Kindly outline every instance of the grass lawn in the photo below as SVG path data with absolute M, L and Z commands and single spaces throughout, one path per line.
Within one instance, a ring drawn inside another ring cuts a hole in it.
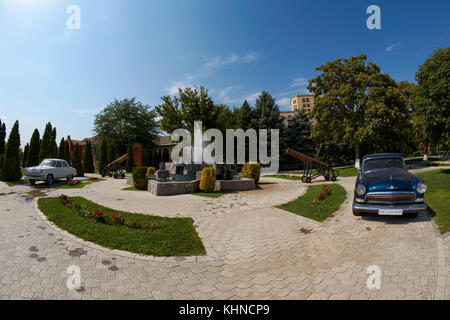
M 430 207 L 430 211 L 442 234 L 450 231 L 450 191 L 449 187 L 450 183 L 450 169 L 440 169 L 431 171 L 418 173 L 416 175 L 423 179 L 426 183 L 428 187 L 428 190 L 425 195 L 425 202 Z
M 75 185 L 72 185 L 64 184 L 53 187 L 51 188 L 54 189 L 78 189 L 83 188 L 87 185 L 101 181 L 103 181 L 106 179 L 99 179 L 95 180 L 81 180 L 84 181 L 88 181 L 84 183 L 81 182 Z
M 311 201 L 323 190 L 323 185 L 309 186 L 306 193 L 297 199 L 285 204 L 276 207 L 284 210 L 318 221 L 322 221 L 338 210 L 346 198 L 346 192 L 344 188 L 337 184 L 329 184 L 331 192 L 329 196 L 318 204 L 314 206 Z
M 201 192 L 191 193 L 191 195 L 202 196 L 204 197 L 217 198 L 225 194 L 230 193 L 227 191 L 222 191 L 218 192 Z
M 280 174 L 278 175 L 267 175 L 263 177 L 269 177 L 282 179 L 291 180 L 301 180 L 301 177 L 296 176 L 292 176 Z
M 8 186 L 12 187 L 10 186 L 24 185 L 29 183 L 28 179 L 20 179 L 22 180 L 11 182 L 2 181 L 5 182 Z
M 123 212 L 107 208 L 80 197 L 70 198 L 90 211 L 94 211 L 99 210 L 105 213 L 123 214 L 121 215 L 128 220 L 138 218 L 141 222 L 154 224 L 159 221 L 160 226 L 160 230 L 156 232 L 146 232 L 114 225 L 109 225 L 98 222 L 92 219 L 82 217 L 62 204 L 59 198 L 40 198 L 38 202 L 39 209 L 54 223 L 59 227 L 78 237 L 95 243 L 108 248 L 122 250 L 140 254 L 158 256 L 179 256 L 204 255 L 205 251 L 202 242 L 198 236 L 194 226 L 192 218 L 170 218 Z

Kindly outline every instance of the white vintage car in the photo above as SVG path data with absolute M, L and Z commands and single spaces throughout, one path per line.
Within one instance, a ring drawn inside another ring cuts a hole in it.
M 76 169 L 70 167 L 67 161 L 59 159 L 44 159 L 39 166 L 26 168 L 24 170 L 26 177 L 24 178 L 28 179 L 31 185 L 34 185 L 36 181 L 46 181 L 49 186 L 51 186 L 55 180 L 64 179 L 71 180 L 77 174 Z

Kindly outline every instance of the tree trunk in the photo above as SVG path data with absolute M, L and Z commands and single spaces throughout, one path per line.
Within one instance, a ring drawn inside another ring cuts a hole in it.
M 359 144 L 357 141 L 355 144 L 355 168 L 360 169 L 360 165 L 359 150 Z

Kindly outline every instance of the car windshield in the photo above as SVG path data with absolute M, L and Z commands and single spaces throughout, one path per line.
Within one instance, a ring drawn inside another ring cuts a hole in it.
M 377 170 L 392 169 L 405 169 L 404 162 L 402 158 L 397 157 L 393 157 L 391 158 L 381 158 L 371 159 L 367 160 L 364 162 L 363 171 L 366 172 Z
M 46 166 L 55 167 L 55 161 L 51 160 L 44 160 L 39 164 L 42 166 Z

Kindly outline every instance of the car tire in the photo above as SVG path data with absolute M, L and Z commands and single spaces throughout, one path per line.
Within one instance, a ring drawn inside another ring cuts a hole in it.
M 47 185 L 50 186 L 53 184 L 54 180 L 54 179 L 53 175 L 48 175 L 47 178 Z
M 36 181 L 37 180 L 33 180 L 29 179 L 30 186 L 31 185 L 35 185 Z
M 356 216 L 361 216 L 364 214 L 354 209 L 352 209 L 353 215 Z

